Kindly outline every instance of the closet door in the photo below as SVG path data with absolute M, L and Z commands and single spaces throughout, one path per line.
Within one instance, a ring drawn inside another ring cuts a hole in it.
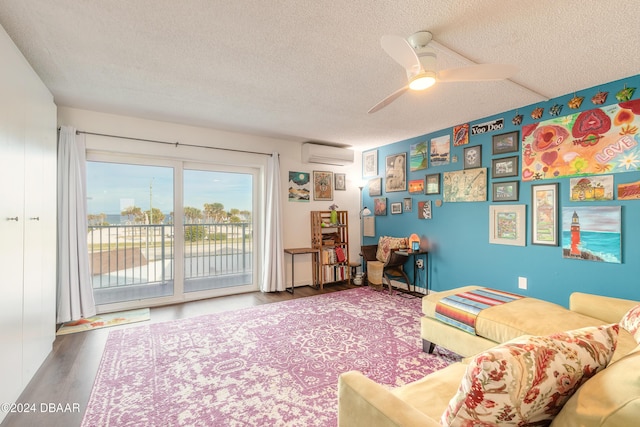
M 0 102 L 0 268 L 3 278 L 0 282 L 0 339 L 2 351 L 0 351 L 0 376 L 2 383 L 0 390 L 0 402 L 14 402 L 22 389 L 22 342 L 23 326 L 22 322 L 23 282 L 23 227 L 24 221 L 23 210 L 24 142 L 23 111 L 20 101 L 19 88 L 0 78 L 0 92 L 8 99 L 14 99 L 17 103 Z M 0 418 L 5 414 L 0 414 Z
M 27 110 L 26 119 L 28 124 L 25 139 L 24 196 L 24 225 L 23 322 L 23 378 L 24 386 L 30 380 L 49 352 L 55 333 L 55 310 L 56 208 L 56 179 L 55 170 L 56 154 L 55 125 L 55 105 L 34 104 Z

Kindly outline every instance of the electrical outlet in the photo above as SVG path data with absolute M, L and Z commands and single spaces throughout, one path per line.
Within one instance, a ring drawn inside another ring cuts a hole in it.
M 416 262 L 416 267 L 419 269 L 423 269 L 424 265 L 423 260 L 421 259 L 417 259 Z
M 521 289 L 526 289 L 528 288 L 527 279 L 526 277 L 518 277 L 518 288 Z

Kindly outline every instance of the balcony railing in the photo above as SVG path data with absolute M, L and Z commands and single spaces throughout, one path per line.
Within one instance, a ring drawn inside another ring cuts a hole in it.
M 89 258 L 92 274 L 93 289 L 118 288 L 126 286 L 173 282 L 175 270 L 174 253 L 175 230 L 184 230 L 184 275 L 185 281 L 220 277 L 233 275 L 246 277 L 252 268 L 253 239 L 251 225 L 247 223 L 209 223 L 207 224 L 186 224 L 180 227 L 169 225 L 122 225 L 90 226 L 88 236 Z

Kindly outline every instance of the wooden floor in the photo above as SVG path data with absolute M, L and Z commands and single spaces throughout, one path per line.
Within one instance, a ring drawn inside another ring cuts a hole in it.
M 55 339 L 53 350 L 20 397 L 17 403 L 28 404 L 30 408 L 36 407 L 36 413 L 9 413 L 1 424 L 2 427 L 20 427 L 31 426 L 64 427 L 80 426 L 88 401 L 109 332 L 114 329 L 140 326 L 140 322 L 126 325 L 59 336 Z M 295 289 L 294 296 L 287 292 L 267 293 L 257 292 L 198 301 L 156 308 L 151 308 L 151 322 L 160 322 L 237 309 L 338 291 L 356 287 L 348 284 L 330 284 L 322 290 L 317 290 L 311 287 L 300 287 Z M 67 412 L 59 412 L 59 403 L 63 408 L 68 405 L 71 411 Z M 47 411 L 40 411 L 45 406 Z M 80 410 L 73 411 L 74 407 Z

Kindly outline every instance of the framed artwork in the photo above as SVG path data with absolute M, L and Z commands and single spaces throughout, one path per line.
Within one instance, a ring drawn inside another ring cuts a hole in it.
M 362 155 L 362 162 L 363 168 L 362 177 L 370 177 L 378 175 L 378 153 L 377 149 L 372 151 L 364 152 Z
M 465 147 L 464 150 L 464 158 L 463 169 L 468 169 L 477 168 L 482 166 L 482 145 L 475 145 L 477 146 Z
M 391 214 L 401 214 L 402 212 L 402 203 L 400 202 L 393 202 L 395 203 L 391 203 L 390 206 Z
M 454 126 L 453 131 L 453 145 L 456 146 L 465 145 L 469 143 L 469 123 L 460 125 Z
M 496 159 L 492 159 L 492 178 L 496 178 L 509 177 L 519 176 L 518 161 L 518 156 L 511 156 L 513 157 L 508 157 Z
M 424 201 L 419 201 L 418 204 L 418 218 L 421 219 L 431 219 L 432 217 L 431 200 L 428 200 Z
M 552 184 L 532 185 L 531 190 L 531 243 L 538 245 L 558 246 L 558 183 L 550 183 Z
M 410 171 L 416 171 L 420 170 L 427 169 L 428 165 L 428 156 L 427 141 L 423 141 L 415 144 L 410 144 Z
M 613 200 L 614 196 L 614 184 L 613 175 L 602 175 L 600 176 L 594 176 L 575 178 L 570 178 L 570 200 L 577 202 L 600 201 Z
M 289 177 L 288 200 L 291 202 L 309 202 L 311 191 L 310 174 L 307 172 L 301 172 L 289 171 Z
M 344 173 L 335 173 L 334 178 L 334 189 L 340 191 L 346 191 L 346 174 Z
M 406 153 L 397 154 L 386 156 L 385 185 L 385 192 L 391 192 L 406 191 L 407 189 L 406 166 Z
M 412 198 L 408 197 L 410 198 L 404 198 L 403 201 L 403 211 L 406 212 L 411 212 L 412 210 Z
M 430 146 L 430 159 L 429 163 L 433 166 L 440 166 L 444 165 L 449 164 L 450 158 L 450 135 L 445 135 L 431 139 Z
M 492 136 L 492 154 L 495 155 L 508 153 L 515 152 L 519 151 L 519 131 L 512 131 L 514 132 L 505 133 Z
M 424 179 L 419 179 L 415 180 L 410 180 L 409 183 L 409 193 L 412 194 L 423 194 L 424 192 Z
M 377 216 L 386 216 L 387 214 L 387 198 L 385 197 L 377 197 L 379 198 L 374 198 L 374 215 Z
M 617 196 L 618 200 L 636 200 L 640 199 L 640 181 L 637 181 L 629 183 L 618 184 L 617 189 Z
M 325 201 L 333 201 L 333 172 L 325 171 L 313 171 L 314 195 L 314 200 Z
M 443 196 L 444 202 L 472 202 L 487 201 L 487 168 L 476 168 L 472 169 L 452 171 L 443 173 Z
M 382 178 L 378 177 L 379 178 L 374 178 L 368 181 L 369 195 L 370 197 L 381 196 L 382 192 L 381 190 L 381 186 Z
M 547 180 L 556 180 L 563 177 L 578 177 L 595 175 L 625 173 L 637 167 L 637 160 L 640 155 L 640 146 L 635 139 L 636 132 L 632 130 L 640 128 L 640 114 L 628 113 L 630 106 L 624 102 L 577 112 L 562 117 L 558 116 L 539 122 L 533 130 L 522 137 L 521 145 L 522 163 L 522 181 Z
M 440 194 L 440 173 L 426 175 L 425 180 L 426 184 L 425 189 L 425 194 L 430 195 L 436 194 Z
M 622 259 L 621 230 L 621 206 L 571 206 L 562 208 L 562 244 L 563 258 L 612 263 L 621 263 Z
M 489 242 L 493 244 L 498 244 L 520 246 L 526 246 L 526 240 L 525 234 L 526 226 L 526 205 L 490 205 L 489 226 L 490 231 Z
M 501 182 L 496 182 L 492 183 L 492 201 L 497 202 L 514 201 L 518 201 L 519 197 L 519 181 L 503 181 Z

